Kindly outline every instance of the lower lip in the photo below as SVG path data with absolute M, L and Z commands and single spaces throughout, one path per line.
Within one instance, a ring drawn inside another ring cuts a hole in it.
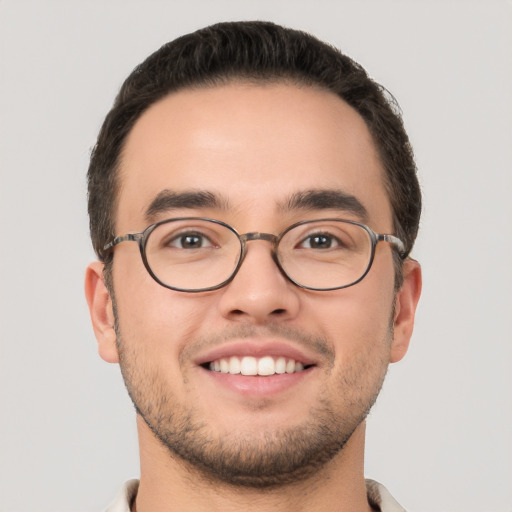
M 290 374 L 275 374 L 271 376 L 244 376 L 240 374 L 233 374 L 211 371 L 202 369 L 207 375 L 217 383 L 235 392 L 245 396 L 264 397 L 281 393 L 297 385 L 309 376 L 314 369 L 314 366 L 302 371 Z

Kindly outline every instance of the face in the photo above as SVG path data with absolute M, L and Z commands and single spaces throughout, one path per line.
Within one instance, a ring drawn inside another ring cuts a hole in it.
M 145 269 L 136 242 L 116 245 L 113 269 L 115 300 L 115 334 L 109 321 L 110 299 L 98 278 L 89 288 L 106 313 L 96 315 L 95 325 L 101 353 L 106 360 L 119 361 L 126 384 L 148 434 L 188 464 L 232 484 L 267 486 L 307 477 L 336 458 L 353 432 L 359 428 L 379 391 L 389 362 L 401 358 L 407 347 L 414 309 L 407 293 L 395 295 L 392 249 L 388 243 L 378 244 L 372 269 L 359 284 L 345 289 L 324 292 L 301 289 L 287 280 L 273 261 L 268 240 L 248 241 L 248 250 L 240 270 L 228 285 L 215 291 L 188 293 L 170 290 L 156 283 Z M 227 222 L 240 233 L 257 232 L 277 234 L 297 221 L 330 217 L 363 222 L 379 233 L 392 233 L 391 211 L 383 180 L 383 170 L 366 125 L 355 111 L 330 92 L 286 84 L 254 85 L 236 84 L 177 92 L 152 106 L 137 122 L 127 140 L 120 168 L 120 191 L 116 218 L 118 235 L 143 231 L 150 223 L 174 217 L 207 217 Z M 236 373 L 237 360 L 243 365 L 270 363 L 271 373 L 285 360 L 291 373 L 248 375 L 211 371 L 221 365 Z M 303 204 L 293 199 L 319 190 L 314 204 Z M 327 200 L 326 197 L 349 197 L 363 208 L 352 208 L 346 200 Z

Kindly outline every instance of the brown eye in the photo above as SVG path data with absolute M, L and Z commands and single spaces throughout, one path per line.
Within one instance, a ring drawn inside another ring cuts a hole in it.
M 328 249 L 340 246 L 340 242 L 339 239 L 329 234 L 325 234 L 317 233 L 319 234 L 314 234 L 307 237 L 297 245 L 301 248 L 312 249 Z
M 177 236 L 170 240 L 167 245 L 173 247 L 180 249 L 198 249 L 212 246 L 212 244 L 208 238 L 204 234 L 196 232 L 191 232 L 189 233 L 181 233 Z

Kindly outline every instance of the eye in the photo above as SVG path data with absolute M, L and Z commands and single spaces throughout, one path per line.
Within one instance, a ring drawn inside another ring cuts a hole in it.
M 197 249 L 209 247 L 213 245 L 207 236 L 199 232 L 187 232 L 185 233 L 181 233 L 168 241 L 167 246 L 174 247 L 180 249 Z
M 335 247 L 339 247 L 341 244 L 340 240 L 336 237 L 328 233 L 315 233 L 303 239 L 297 246 L 301 248 L 312 249 L 330 249 Z

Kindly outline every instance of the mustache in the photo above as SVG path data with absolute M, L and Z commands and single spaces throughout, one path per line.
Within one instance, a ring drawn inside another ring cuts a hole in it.
M 233 339 L 260 338 L 276 337 L 291 341 L 308 349 L 314 351 L 323 359 L 331 365 L 334 364 L 335 354 L 334 347 L 324 337 L 313 335 L 301 329 L 295 328 L 278 323 L 270 323 L 263 326 L 259 326 L 248 324 L 242 324 L 228 327 L 218 332 L 213 332 L 199 338 L 185 347 L 180 356 L 180 359 L 184 360 L 193 358 L 198 352 L 215 347 Z

